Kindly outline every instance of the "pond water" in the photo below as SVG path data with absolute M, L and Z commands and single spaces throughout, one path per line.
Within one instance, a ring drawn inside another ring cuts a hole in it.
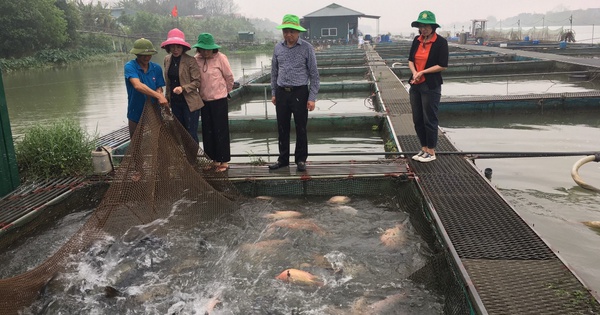
M 357 114 L 363 114 L 370 117 L 376 113 L 370 100 L 370 91 L 359 91 L 357 92 L 333 93 L 320 93 L 316 103 L 315 110 L 309 113 L 309 117 L 330 116 L 341 116 Z M 275 106 L 271 103 L 270 90 L 267 93 L 267 100 L 264 95 L 254 94 L 237 101 L 230 103 L 230 110 L 229 114 L 230 118 L 243 118 L 249 116 L 276 119 Z
M 86 129 L 91 134 L 103 135 L 127 125 L 126 113 L 127 97 L 123 73 L 124 64 L 132 58 L 128 57 L 120 60 L 116 59 L 108 62 L 84 63 L 71 65 L 67 67 L 51 69 L 37 69 L 3 74 L 3 79 L 13 137 L 19 138 L 28 126 L 49 123 L 61 118 L 68 117 L 78 120 Z M 235 77 L 240 78 L 244 75 L 260 71 L 261 67 L 265 65 L 270 65 L 271 54 L 239 54 L 228 56 Z M 164 50 L 151 59 L 161 65 L 164 57 Z
M 471 97 L 484 96 L 488 97 L 507 96 L 513 96 L 531 94 L 570 93 L 575 93 L 600 91 L 600 81 L 594 80 L 577 78 L 571 78 L 567 75 L 536 75 L 536 77 L 515 75 L 517 76 L 495 77 L 482 78 L 484 77 L 457 79 L 448 79 L 444 78 L 444 82 L 442 90 L 443 97 L 450 97 L 454 98 L 463 97 Z
M 375 196 L 368 198 L 353 198 L 347 203 L 330 203 L 326 196 L 305 198 L 287 197 L 251 199 L 243 203 L 238 211 L 211 222 L 200 222 L 190 227 L 169 229 L 168 234 L 160 237 L 147 234 L 154 224 L 163 225 L 165 220 L 131 228 L 122 238 L 106 238 L 69 263 L 65 271 L 46 286 L 43 297 L 27 310 L 26 314 L 68 314 L 77 313 L 100 314 L 205 314 L 216 297 L 221 302 L 212 314 L 366 314 L 370 308 L 378 314 L 443 314 L 443 298 L 408 277 L 426 265 L 431 253 L 427 244 L 411 225 L 406 212 L 393 206 L 389 196 Z M 4 277 L 22 272 L 36 265 L 45 258 L 49 250 L 40 240 L 49 239 L 60 245 L 81 223 L 90 211 L 67 216 L 48 230 L 8 253 L 1 256 L 0 260 L 5 267 L 0 273 Z M 318 278 L 315 283 L 289 283 L 275 278 L 289 268 L 308 272 Z M 279 219 L 267 217 L 283 210 L 296 212 L 300 217 L 293 219 Z M 108 298 L 109 292 L 117 296 Z
M 379 133 L 366 128 L 362 130 L 345 131 L 341 132 L 329 131 L 309 132 L 309 162 L 322 161 L 372 161 L 379 158 L 384 158 L 384 155 L 362 155 L 359 153 L 375 153 L 384 151 L 384 143 Z M 247 163 L 255 161 L 262 155 L 261 159 L 267 162 L 276 162 L 278 153 L 278 141 L 276 132 L 269 133 L 257 132 L 250 133 L 231 133 L 231 153 L 242 155 L 241 157 L 232 157 L 232 163 L 240 162 Z M 317 153 L 347 153 L 347 155 L 313 155 Z M 295 133 L 291 132 L 291 146 L 292 152 L 295 144 Z M 268 157 L 263 155 L 273 155 Z

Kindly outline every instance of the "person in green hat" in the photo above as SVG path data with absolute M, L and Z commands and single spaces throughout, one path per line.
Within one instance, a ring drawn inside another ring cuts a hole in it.
M 198 36 L 198 42 L 191 47 L 198 49 L 195 57 L 200 69 L 200 77 L 201 81 L 200 90 L 200 96 L 205 105 L 200 110 L 202 130 L 202 139 L 204 151 L 214 163 L 215 171 L 222 172 L 229 169 L 228 163 L 231 159 L 229 126 L 228 115 L 228 95 L 233 90 L 234 78 L 227 56 L 218 51 L 221 46 L 216 44 L 213 35 L 209 33 L 203 33 Z
M 422 11 L 419 15 L 417 20 L 411 23 L 411 27 L 417 27 L 420 34 L 414 38 L 409 53 L 408 63 L 411 74 L 409 81 L 410 86 L 409 93 L 414 127 L 422 149 L 412 157 L 413 160 L 426 163 L 436 160 L 435 150 L 438 139 L 438 109 L 441 97 L 441 87 L 443 83 L 441 72 L 448 67 L 449 52 L 447 40 L 436 33 L 436 29 L 441 27 L 436 22 L 435 15 L 430 11 Z
M 279 154 L 277 162 L 269 166 L 270 171 L 289 166 L 290 152 L 290 136 L 291 118 L 293 114 L 296 129 L 295 160 L 297 171 L 302 172 L 306 171 L 306 163 L 308 155 L 307 125 L 308 119 L 308 112 L 314 110 L 320 83 L 315 51 L 312 45 L 300 38 L 300 33 L 307 30 L 300 25 L 300 20 L 297 15 L 287 14 L 283 17 L 282 24 L 276 28 L 282 30 L 283 40 L 275 45 L 271 65 L 271 84 L 272 102 L 276 107 L 276 111 L 278 130 L 278 142 Z
M 126 63 L 124 67 L 124 72 L 128 101 L 127 117 L 130 137 L 132 138 L 142 114 L 145 102 L 148 97 L 152 98 L 162 106 L 168 106 L 168 102 L 163 93 L 163 88 L 165 85 L 162 69 L 159 65 L 151 61 L 152 56 L 157 53 L 153 46 L 152 42 L 144 38 L 141 38 L 135 41 L 130 53 L 136 55 L 136 58 Z

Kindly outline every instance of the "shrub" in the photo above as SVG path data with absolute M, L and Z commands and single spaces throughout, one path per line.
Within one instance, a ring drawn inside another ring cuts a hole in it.
M 21 141 L 15 144 L 18 167 L 23 181 L 43 179 L 57 177 L 87 175 L 92 172 L 91 151 L 95 148 L 96 137 L 91 136 L 79 126 L 77 122 L 71 119 L 63 119 L 46 126 L 36 125 L 26 130 Z

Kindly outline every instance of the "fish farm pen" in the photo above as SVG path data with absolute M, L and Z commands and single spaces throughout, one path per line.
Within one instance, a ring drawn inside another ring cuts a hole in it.
M 406 220 L 402 225 L 409 231 L 414 251 L 399 249 L 391 262 L 412 254 L 395 290 L 411 288 L 407 302 L 398 307 L 406 313 L 425 314 L 600 314 L 599 293 L 586 287 L 585 283 L 525 221 L 470 159 L 440 130 L 435 163 L 418 163 L 409 158 L 421 149 L 413 127 L 407 80 L 410 75 L 407 61 L 410 41 L 359 46 L 330 46 L 317 54 L 321 84 L 317 106 L 323 106 L 309 115 L 308 129 L 310 152 L 306 172 L 297 172 L 295 168 L 268 169 L 265 164 L 276 155 L 277 126 L 273 106 L 270 102 L 270 71 L 245 75 L 239 87 L 231 93 L 230 120 L 233 160 L 225 173 L 199 171 L 200 176 L 223 197 L 223 201 L 208 199 L 209 205 L 244 200 L 289 200 L 300 209 L 304 202 L 313 205 L 332 196 L 348 196 L 369 208 L 380 206 Z M 441 96 L 440 113 L 454 114 L 516 112 L 534 115 L 539 112 L 600 110 L 600 59 L 586 58 L 597 46 L 586 50 L 554 49 L 551 53 L 522 49 L 450 44 L 450 65 L 443 74 L 445 83 L 453 82 L 469 85 L 470 80 L 509 80 L 546 76 L 558 81 L 585 80 L 597 86 L 597 91 L 494 96 L 480 95 Z M 132 175 L 118 170 L 123 167 L 135 168 L 131 154 L 141 147 L 130 147 L 128 128 L 124 127 L 99 138 L 98 145 L 110 148 L 112 171 L 89 177 L 50 180 L 20 187 L 0 200 L 0 248 L 4 253 L 28 244 L 23 240 L 50 228 L 54 222 L 70 213 L 88 211 L 102 205 L 106 194 L 114 197 L 123 179 Z M 29 286 L 19 286 L 21 274 L 3 274 L 0 283 L 0 313 L 16 314 L 24 308 L 46 314 L 61 307 L 48 303 L 28 308 L 54 287 L 55 276 L 35 282 L 27 277 Z M 277 314 L 292 314 L 318 310 L 328 314 L 342 314 L 359 308 L 355 302 L 335 300 L 340 297 L 327 293 L 327 281 L 317 297 L 313 295 L 303 297 L 326 304 L 335 303 L 346 306 L 343 310 L 324 308 L 321 304 L 274 308 Z M 160 170 L 160 179 L 177 180 L 187 175 L 171 166 L 179 164 L 169 160 L 169 167 Z M 351 268 L 336 268 L 343 262 L 326 255 L 330 267 L 339 275 L 329 283 L 338 283 Z M 148 302 L 135 300 L 120 306 L 106 301 L 112 291 L 107 288 L 99 305 L 109 304 L 119 311 Z M 355 214 L 352 207 L 328 206 L 335 211 Z M 339 248 L 362 247 L 356 243 L 346 244 L 342 241 Z M 387 253 L 374 250 L 373 256 L 388 259 Z M 365 283 L 365 287 L 383 287 L 389 283 Z M 161 154 L 189 149 L 175 146 Z M 161 161 L 162 157 L 153 157 L 139 164 Z M 146 236 L 142 242 L 160 242 Z M 310 239 L 317 248 L 321 239 Z M 136 186 L 135 180 L 128 180 L 127 185 Z M 107 215 L 106 221 L 118 220 Z M 19 290 L 34 292 L 19 294 Z M 230 197 L 239 194 L 241 199 Z

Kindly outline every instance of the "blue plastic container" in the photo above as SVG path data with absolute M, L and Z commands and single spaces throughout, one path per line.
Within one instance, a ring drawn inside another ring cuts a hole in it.
M 524 39 L 525 42 L 528 42 L 530 38 L 528 37 L 530 36 L 525 36 Z
M 559 49 L 566 49 L 567 45 L 567 42 L 565 41 L 561 41 L 559 44 Z

